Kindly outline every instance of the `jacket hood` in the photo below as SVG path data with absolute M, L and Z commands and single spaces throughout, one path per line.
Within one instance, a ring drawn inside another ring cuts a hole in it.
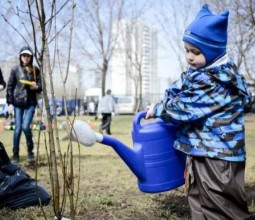
M 212 64 L 212 65 L 206 68 L 210 73 L 217 81 L 227 85 L 233 88 L 233 92 L 234 91 L 238 92 L 239 95 L 244 97 L 245 101 L 245 103 L 248 103 L 250 98 L 250 94 L 249 94 L 247 85 L 244 77 L 238 72 L 237 68 L 233 62 L 231 61 L 227 55 L 226 55 L 217 61 L 217 65 Z
M 32 49 L 28 46 L 23 46 L 20 50 L 19 55 L 20 65 L 23 66 L 21 59 L 21 55 L 25 53 L 31 55 L 30 65 L 33 65 L 33 54 Z

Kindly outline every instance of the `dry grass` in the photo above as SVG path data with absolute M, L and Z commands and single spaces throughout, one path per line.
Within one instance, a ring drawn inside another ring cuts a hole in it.
M 189 210 L 187 200 L 184 196 L 181 188 L 167 192 L 158 194 L 146 194 L 139 191 L 136 178 L 122 161 L 110 147 L 97 144 L 91 148 L 81 147 L 81 188 L 79 194 L 77 219 L 119 219 L 127 220 L 131 219 L 144 220 L 148 219 L 152 220 L 167 219 L 171 220 L 190 219 Z M 249 115 L 246 122 L 247 136 L 246 140 L 247 144 L 247 162 L 246 179 L 250 211 L 255 213 L 255 207 L 253 206 L 255 186 L 255 179 L 254 175 L 255 168 L 254 159 L 255 153 L 253 146 L 255 142 L 255 116 Z M 117 116 L 113 119 L 112 132 L 115 137 L 129 146 L 133 146 L 130 132 L 132 125 L 132 116 Z M 44 219 L 41 212 L 40 208 L 36 207 L 29 208 L 14 211 L 5 209 L 0 210 L 0 220 L 8 219 L 9 220 L 15 220 Z M 49 177 L 45 150 L 42 143 L 39 153 L 41 165 L 38 170 L 38 177 L 40 184 L 50 191 Z M 12 139 L 12 135 L 13 131 L 5 130 L 1 132 L 1 140 L 4 144 L 8 153 L 11 157 Z M 26 150 L 24 136 L 22 136 L 21 145 L 21 165 L 33 178 L 35 171 L 25 166 Z M 62 144 L 63 152 L 69 142 L 64 138 L 66 134 L 65 130 L 60 130 L 60 137 Z M 96 131 L 98 128 L 99 121 L 95 121 L 93 117 L 80 117 L 83 119 L 91 122 Z M 48 219 L 53 219 L 54 214 L 51 206 L 43 207 L 47 213 Z M 79 156 L 78 153 L 78 148 L 75 147 L 75 167 L 78 167 Z M 34 131 L 34 137 L 37 138 L 38 131 Z M 68 209 L 66 209 L 65 215 L 68 216 Z

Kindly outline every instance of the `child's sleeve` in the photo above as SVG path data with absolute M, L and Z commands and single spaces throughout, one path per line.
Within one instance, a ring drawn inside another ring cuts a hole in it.
M 207 74 L 202 74 L 200 73 L 187 80 L 182 86 L 180 91 L 174 94 L 175 86 L 170 88 L 166 91 L 166 95 L 167 94 L 161 102 L 155 105 L 154 110 L 154 116 L 158 118 L 162 118 L 163 120 L 172 122 L 176 124 L 180 124 L 195 121 L 208 116 L 213 112 L 217 111 L 224 106 L 232 101 L 229 95 L 227 90 L 218 83 L 215 83 L 211 76 Z

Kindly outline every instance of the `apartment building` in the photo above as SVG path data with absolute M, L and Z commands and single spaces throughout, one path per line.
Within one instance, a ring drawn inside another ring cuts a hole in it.
M 132 20 L 121 20 L 120 22 L 114 25 L 112 32 L 115 37 L 117 34 L 117 43 L 113 55 L 111 65 L 111 86 L 113 94 L 138 96 L 141 92 L 143 97 L 148 98 L 153 101 L 158 91 L 157 68 L 157 33 L 155 29 L 141 20 L 130 21 Z

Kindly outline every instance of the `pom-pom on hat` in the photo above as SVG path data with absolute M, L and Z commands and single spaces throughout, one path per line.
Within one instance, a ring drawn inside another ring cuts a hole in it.
M 213 14 L 210 10 L 206 4 L 200 10 L 197 15 L 195 19 L 186 29 L 183 37 L 183 41 L 187 42 L 198 48 L 202 52 L 205 57 L 206 61 L 206 65 L 211 64 L 213 61 L 222 56 L 226 53 L 227 37 L 227 33 L 228 19 L 229 11 L 226 11 L 218 15 Z

